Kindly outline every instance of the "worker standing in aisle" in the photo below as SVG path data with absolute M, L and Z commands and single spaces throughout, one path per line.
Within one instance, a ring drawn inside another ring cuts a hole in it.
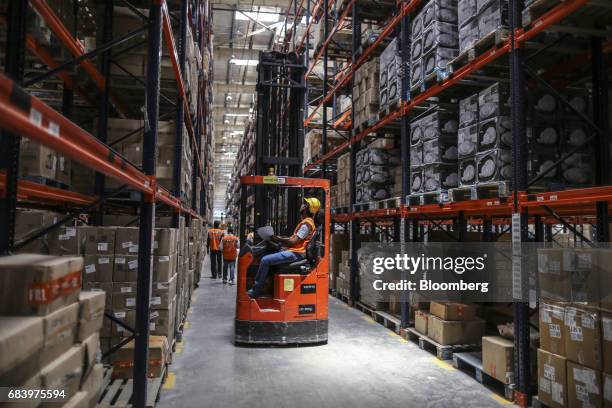
M 210 229 L 208 232 L 207 246 L 210 257 L 211 267 L 211 277 L 214 279 L 220 278 L 222 271 L 222 260 L 221 241 L 224 235 L 224 231 L 220 229 L 220 222 L 215 220 L 214 224 L 214 228 Z
M 238 253 L 239 244 L 239 240 L 237 236 L 233 235 L 233 227 L 228 227 L 227 231 L 227 235 L 224 236 L 221 241 L 221 249 L 223 256 L 223 282 L 224 284 L 228 282 L 228 269 L 229 271 L 229 284 L 234 285 L 235 267 L 236 261 Z
M 306 250 L 316 231 L 316 226 L 313 217 L 319 210 L 321 206 L 320 201 L 314 197 L 304 198 L 304 202 L 300 208 L 300 212 L 301 220 L 296 227 L 293 234 L 289 237 L 271 236 L 273 241 L 283 245 L 285 249 L 281 251 L 267 255 L 261 258 L 254 285 L 247 293 L 252 298 L 257 298 L 262 295 L 264 286 L 270 266 L 291 263 L 304 259 L 306 255 Z

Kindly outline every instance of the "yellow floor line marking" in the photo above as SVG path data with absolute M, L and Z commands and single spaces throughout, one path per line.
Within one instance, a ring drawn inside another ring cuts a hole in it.
M 190 325 L 189 321 L 185 321 L 184 324 L 183 328 L 186 329 L 187 329 L 191 326 Z
M 454 367 L 450 364 L 444 361 L 440 360 L 436 357 L 433 357 L 431 358 L 434 363 L 435 364 L 444 369 L 449 370 L 454 370 Z
M 503 405 L 510 405 L 511 403 L 504 398 L 494 393 L 491 393 L 490 396 L 492 399 L 499 403 Z
M 398 334 L 392 331 L 389 331 L 388 334 L 389 336 L 394 337 L 401 337 Z
M 165 384 L 164 382 L 163 389 L 169 390 L 167 389 L 173 389 L 175 385 L 176 381 L 176 376 L 174 372 L 169 372 L 166 379 Z
M 192 310 L 190 308 L 187 312 L 187 314 L 192 314 Z
M 179 347 L 178 343 L 175 348 L 175 353 L 182 353 L 184 349 L 184 348 L 181 344 Z
M 361 317 L 363 318 L 363 319 L 371 323 L 376 323 L 373 318 L 367 315 L 365 315 Z
M 404 339 L 406 338 L 400 337 L 400 339 L 399 339 L 401 343 L 405 344 L 408 343 L 408 340 Z

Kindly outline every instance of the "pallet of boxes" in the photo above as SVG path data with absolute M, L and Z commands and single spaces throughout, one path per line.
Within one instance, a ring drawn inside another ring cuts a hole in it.
M 380 78 L 379 69 L 379 58 L 374 58 L 361 65 L 355 72 L 353 86 L 353 99 L 354 129 L 360 131 L 364 127 L 374 124 L 378 118 L 379 108 L 379 82 Z
M 537 355 L 538 400 L 549 407 L 612 407 L 612 291 L 612 268 L 612 249 L 542 248 L 538 251 L 538 278 L 540 289 L 539 317 L 540 345 Z
M 55 389 L 60 391 L 60 399 L 30 400 L 13 405 L 18 407 L 61 406 L 95 407 L 103 387 L 104 369 L 99 359 L 100 351 L 99 333 L 102 327 L 105 304 L 105 294 L 81 290 L 81 280 L 84 260 L 80 257 L 65 257 L 31 254 L 20 254 L 0 258 L 0 348 L 0 386 L 24 389 Z
M 338 292 L 337 279 L 340 275 L 340 268 L 343 263 L 346 265 L 343 261 L 344 257 L 348 260 L 349 241 L 349 234 L 331 234 L 330 239 L 331 244 L 330 246 L 329 281 L 329 285 L 330 289 L 334 290 L 339 294 L 344 294 L 339 291 Z M 348 276 L 346 268 L 344 268 L 342 275 L 344 277 Z M 347 253 L 343 256 L 343 252 Z M 340 287 L 343 287 L 342 283 Z
M 476 349 L 480 344 L 485 330 L 485 321 L 481 319 L 477 316 L 477 306 L 455 302 L 439 301 L 431 301 L 429 305 L 429 311 L 423 310 L 417 310 L 415 313 L 415 331 L 428 343 L 434 346 L 437 350 L 438 357 L 445 359 L 451 358 L 453 346 L 471 346 Z
M 337 185 L 331 187 L 336 189 L 336 207 L 348 207 L 351 205 L 350 200 L 350 153 L 346 153 L 338 157 L 337 164 Z

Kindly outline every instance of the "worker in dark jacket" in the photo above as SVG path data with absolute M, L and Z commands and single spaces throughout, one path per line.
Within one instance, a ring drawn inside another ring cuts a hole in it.
M 214 228 L 208 230 L 208 235 L 207 244 L 208 252 L 210 256 L 211 266 L 211 277 L 214 279 L 221 278 L 222 274 L 222 258 L 221 241 L 224 235 L 224 231 L 220 227 L 220 222 L 215 220 L 214 224 Z

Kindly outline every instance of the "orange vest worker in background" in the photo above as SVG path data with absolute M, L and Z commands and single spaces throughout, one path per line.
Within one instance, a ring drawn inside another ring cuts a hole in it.
M 221 278 L 222 266 L 222 262 L 221 241 L 224 235 L 224 231 L 219 228 L 220 224 L 220 221 L 214 221 L 214 228 L 208 230 L 208 234 L 207 245 L 211 263 L 211 277 L 214 279 Z
M 228 281 L 227 277 L 229 268 L 229 284 L 234 284 L 235 266 L 238 253 L 239 243 L 239 238 L 233 235 L 233 230 L 230 226 L 228 229 L 228 234 L 223 237 L 221 241 L 221 248 L 223 255 L 223 283 L 227 283 Z

